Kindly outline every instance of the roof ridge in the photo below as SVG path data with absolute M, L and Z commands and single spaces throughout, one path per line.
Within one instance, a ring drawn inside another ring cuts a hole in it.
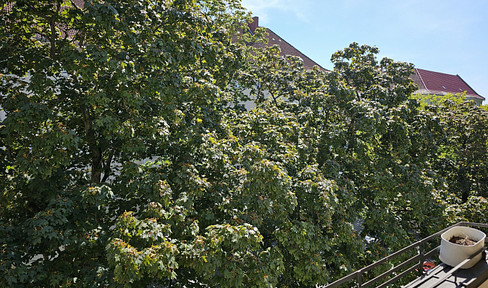
M 424 81 L 422 76 L 419 72 L 419 71 L 418 72 L 419 68 L 414 68 L 422 83 L 424 87 L 429 93 L 431 92 L 427 87 L 427 86 Z M 425 69 L 419 69 L 422 70 L 423 70 Z M 429 70 L 425 70 L 426 72 L 427 71 Z
M 329 70 L 323 67 L 315 61 L 298 49 L 287 41 L 282 37 L 269 28 L 267 27 L 261 27 L 270 31 L 274 34 L 281 39 L 281 41 L 285 42 L 286 43 L 299 52 L 310 61 L 314 63 L 320 68 L 324 70 L 329 71 Z M 294 55 L 289 55 L 292 56 Z M 280 49 L 281 51 L 281 48 Z
M 476 95 L 482 97 L 484 101 L 486 98 L 481 95 L 472 88 L 460 75 L 456 74 L 457 77 L 459 77 L 459 79 L 465 83 Z
M 453 76 L 457 76 L 458 75 L 452 74 L 441 72 L 436 72 L 438 71 L 429 70 L 420 68 L 416 68 L 414 69 L 421 70 L 428 72 L 447 75 Z

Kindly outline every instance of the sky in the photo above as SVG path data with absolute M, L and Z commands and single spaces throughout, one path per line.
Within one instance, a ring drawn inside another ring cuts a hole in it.
M 379 58 L 388 57 L 397 61 L 413 63 L 418 68 L 450 74 L 458 74 L 479 94 L 488 99 L 488 0 L 403 0 L 399 1 L 385 0 L 242 0 L 242 5 L 259 18 L 259 25 L 270 29 L 326 69 L 333 69 L 330 58 L 333 53 L 346 47 L 352 42 L 379 47 Z M 482 104 L 488 104 L 487 99 Z

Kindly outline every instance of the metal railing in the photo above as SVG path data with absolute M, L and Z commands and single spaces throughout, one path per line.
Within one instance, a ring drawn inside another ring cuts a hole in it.
M 332 283 L 324 286 L 317 286 L 317 288 L 333 288 L 351 281 L 356 281 L 356 287 L 363 288 L 368 287 L 372 287 L 372 285 L 381 281 L 383 282 L 374 286 L 379 288 L 387 286 L 416 270 L 423 272 L 423 267 L 424 261 L 436 253 L 440 246 L 438 246 L 424 254 L 424 250 L 428 241 L 432 240 L 453 227 L 460 226 L 471 226 L 481 228 L 488 228 L 488 224 L 468 222 L 459 222 L 414 243 L 380 260 L 352 273 Z M 363 275 L 367 272 L 407 252 L 414 250 L 415 249 L 419 252 L 414 256 L 384 272 L 370 280 L 363 283 Z M 393 276 L 391 275 L 403 269 L 406 269 L 401 272 Z M 472 256 L 473 257 L 482 252 L 481 251 Z

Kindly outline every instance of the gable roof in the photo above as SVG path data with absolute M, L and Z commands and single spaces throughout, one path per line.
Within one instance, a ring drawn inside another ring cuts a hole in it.
M 318 66 L 322 70 L 328 71 L 324 68 L 286 41 L 270 29 L 268 28 L 259 26 L 259 17 L 253 17 L 253 22 L 248 23 L 249 29 L 252 34 L 258 27 L 266 29 L 268 40 L 267 46 L 278 45 L 281 50 L 280 54 L 283 55 L 296 56 L 302 59 L 305 69 L 309 70 L 316 66 Z
M 466 97 L 474 98 L 476 99 L 485 100 L 485 98 L 472 89 L 459 75 L 455 75 L 437 72 L 416 68 L 414 73 L 411 77 L 413 81 L 417 84 L 419 88 L 415 93 L 423 94 L 427 94 L 444 95 L 449 93 L 452 94 L 462 93 L 466 92 Z

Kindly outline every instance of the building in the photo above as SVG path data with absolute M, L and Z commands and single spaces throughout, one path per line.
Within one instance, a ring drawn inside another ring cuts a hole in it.
M 416 68 L 411 78 L 419 88 L 414 94 L 433 95 L 440 95 L 466 93 L 466 99 L 475 101 L 478 106 L 486 99 L 478 93 L 458 75 L 454 75 L 421 69 Z M 263 27 L 266 31 L 268 35 L 268 46 L 277 45 L 280 47 L 282 55 L 287 55 L 296 56 L 302 59 L 305 69 L 311 69 L 316 66 L 325 71 L 328 71 L 310 58 L 297 49 L 275 33 L 271 29 Z M 253 22 L 248 24 L 250 32 L 253 33 L 259 26 L 259 17 L 253 17 Z
M 440 96 L 448 94 L 452 94 L 465 93 L 466 99 L 475 101 L 477 105 L 480 105 L 485 98 L 477 93 L 477 92 L 458 75 L 454 75 L 421 69 L 416 68 L 414 73 L 411 77 L 412 79 L 419 88 L 415 93 L 425 95 L 438 95 Z

